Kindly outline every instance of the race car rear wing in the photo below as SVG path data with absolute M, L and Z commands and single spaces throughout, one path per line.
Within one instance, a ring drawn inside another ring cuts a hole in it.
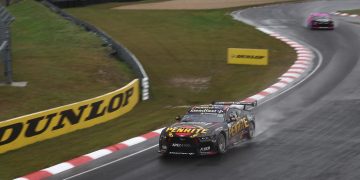
M 242 109 L 246 110 L 249 109 L 246 107 L 256 107 L 257 105 L 257 101 L 249 102 L 242 101 L 240 102 L 214 102 L 211 104 L 216 105 L 243 105 L 244 108 Z

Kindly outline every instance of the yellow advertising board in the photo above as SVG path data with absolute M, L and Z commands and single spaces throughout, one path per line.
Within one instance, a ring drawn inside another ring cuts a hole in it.
M 139 80 L 137 79 L 129 83 L 129 84 L 122 88 L 101 96 L 79 102 L 59 107 L 52 109 L 23 116 L 5 121 L 0 122 L 0 153 L 2 153 L 28 145 L 33 143 L 52 138 L 81 129 L 90 127 L 116 118 L 132 110 L 139 100 Z
M 228 56 L 227 60 L 228 64 L 237 64 L 256 65 L 268 65 L 268 50 L 264 49 L 250 49 L 232 48 L 228 48 Z

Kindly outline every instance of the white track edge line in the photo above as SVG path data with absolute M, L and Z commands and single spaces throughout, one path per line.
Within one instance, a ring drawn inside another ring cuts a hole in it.
M 316 54 L 318 55 L 319 61 L 317 65 L 314 70 L 303 78 L 303 79 L 296 83 L 292 86 L 279 93 L 272 97 L 268 99 L 263 101 L 264 102 L 259 103 L 259 107 L 260 106 L 273 99 L 293 89 L 302 83 L 313 75 L 319 69 L 322 64 L 323 60 L 323 57 L 321 53 L 317 49 L 310 45 L 297 39 L 298 41 L 304 44 L 308 47 L 315 51 Z M 123 160 L 141 153 L 151 149 L 158 146 L 158 144 L 157 144 L 150 147 L 139 151 L 129 155 L 115 160 L 110 162 L 94 168 L 74 175 L 64 179 L 65 180 L 71 179 L 73 178 L 81 175 L 101 168 L 119 161 Z
M 109 165 L 117 162 L 131 157 L 146 151 L 156 147 L 159 145 L 157 144 L 152 146 L 151 146 L 147 148 L 134 153 L 128 155 L 115 160 L 109 162 L 100 166 L 98 166 L 94 168 L 88 170 L 74 175 L 63 179 L 64 180 L 68 180 L 79 176 L 93 171 Z
M 317 71 L 321 66 L 323 62 L 323 57 L 319 50 L 309 44 L 302 41 L 297 38 L 295 38 L 296 42 L 304 45 L 312 50 L 317 54 L 318 58 L 318 62 L 316 67 L 308 74 L 301 80 L 297 82 L 288 88 L 286 88 L 282 91 L 272 97 L 271 97 L 268 99 L 266 99 L 261 102 L 260 102 L 258 106 L 260 106 L 273 99 L 278 97 L 283 94 L 293 89 L 304 82 L 305 81 L 309 78 L 315 73 L 317 72 Z M 244 18 L 240 18 L 243 20 L 242 22 L 246 23 L 255 27 L 255 28 L 262 27 L 252 21 Z M 237 14 L 241 16 L 241 13 L 245 11 L 243 10 L 239 10 L 241 11 L 236 11 L 230 14 L 233 14 L 231 15 Z M 241 21 L 239 17 L 235 17 L 233 16 L 234 19 Z M 272 31 L 272 32 L 277 33 L 277 32 Z M 312 57 L 313 59 L 316 57 Z M 269 31 L 271 31 L 270 29 Z

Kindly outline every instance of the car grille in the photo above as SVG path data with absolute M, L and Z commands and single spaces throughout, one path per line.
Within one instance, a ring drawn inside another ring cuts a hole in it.
M 315 25 L 313 26 L 322 27 L 329 27 L 333 25 L 331 22 L 318 22 L 313 24 Z
M 169 138 L 169 142 L 168 143 L 170 152 L 171 151 L 179 152 L 190 153 L 195 153 L 198 146 L 198 142 L 196 138 L 180 137 L 172 137 L 174 138 Z
M 211 142 L 200 142 L 198 138 L 180 137 L 171 137 L 173 138 L 168 138 L 168 142 L 167 142 L 169 150 L 169 152 L 179 152 L 188 154 L 201 153 L 213 151 L 215 151 L 216 148 L 215 148 L 213 143 Z
M 322 26 L 329 26 L 331 24 L 329 23 L 320 23 L 317 25 Z

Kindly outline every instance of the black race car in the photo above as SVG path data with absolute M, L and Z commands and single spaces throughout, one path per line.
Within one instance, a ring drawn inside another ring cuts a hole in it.
M 311 29 L 313 30 L 318 29 L 324 29 L 333 30 L 334 28 L 334 22 L 329 13 L 311 13 L 307 19 L 307 26 Z
M 173 154 L 196 155 L 200 155 L 223 154 L 231 147 L 244 140 L 252 139 L 254 137 L 255 129 L 255 119 L 252 108 L 256 106 L 256 101 L 251 103 L 245 102 L 216 102 L 210 105 L 193 106 L 183 117 L 177 117 L 177 122 L 169 127 L 165 128 L 160 135 L 159 140 L 159 153 L 166 155 Z

